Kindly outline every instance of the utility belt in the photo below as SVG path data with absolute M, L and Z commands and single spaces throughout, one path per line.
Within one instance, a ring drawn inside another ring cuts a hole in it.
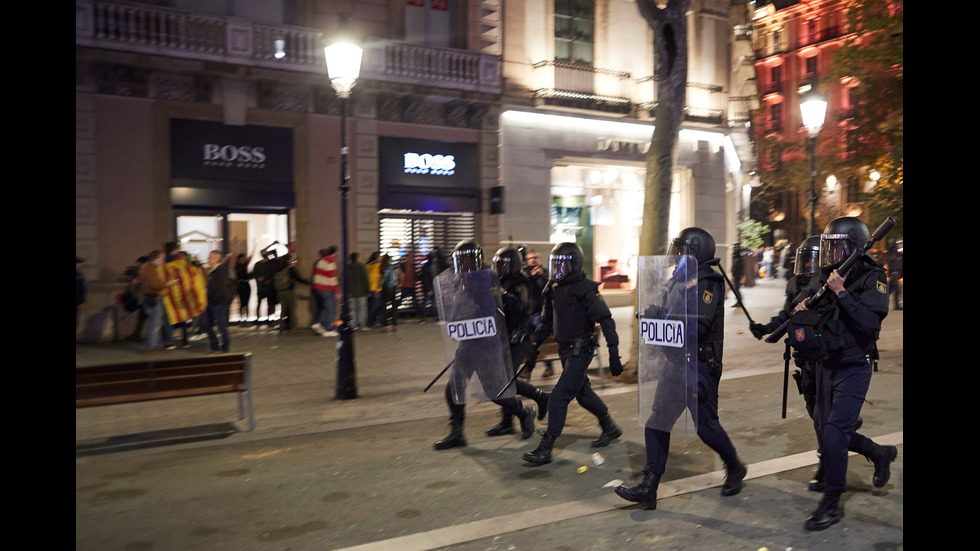
M 698 343 L 698 361 L 708 363 L 709 371 L 714 375 L 720 377 L 722 370 L 721 352 L 722 352 L 720 343 L 712 342 Z
M 571 351 L 571 356 L 576 357 L 580 356 L 587 347 L 590 353 L 592 349 L 598 345 L 598 339 L 594 332 L 590 332 L 579 336 L 569 340 L 563 340 L 558 342 L 559 352 L 566 351 Z

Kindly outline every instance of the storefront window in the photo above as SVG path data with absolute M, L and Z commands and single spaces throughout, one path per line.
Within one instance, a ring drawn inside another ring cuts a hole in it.
M 551 242 L 574 241 L 581 246 L 588 262 L 585 269 L 590 278 L 601 283 L 605 289 L 631 289 L 635 288 L 640 229 L 642 219 L 644 170 L 635 166 L 605 165 L 599 166 L 563 165 L 552 168 L 552 187 Z

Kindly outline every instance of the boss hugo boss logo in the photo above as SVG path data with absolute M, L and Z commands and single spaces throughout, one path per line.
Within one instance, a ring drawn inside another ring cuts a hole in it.
M 411 153 L 404 153 L 404 173 L 411 174 L 446 175 L 453 175 L 456 165 L 454 155 L 438 155 Z
M 264 168 L 266 159 L 264 147 L 258 147 L 210 144 L 205 144 L 203 148 L 203 162 L 204 166 L 247 168 Z

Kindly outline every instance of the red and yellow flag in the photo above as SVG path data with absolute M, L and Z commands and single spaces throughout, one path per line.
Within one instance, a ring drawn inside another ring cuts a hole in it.
M 202 314 L 207 304 L 206 283 L 202 270 L 183 259 L 176 259 L 166 263 L 162 267 L 166 281 L 178 280 L 178 283 L 168 288 L 167 292 L 163 299 L 168 318 L 171 325 L 192 319 Z

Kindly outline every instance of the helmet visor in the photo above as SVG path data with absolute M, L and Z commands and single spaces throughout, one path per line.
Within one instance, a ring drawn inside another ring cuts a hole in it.
M 827 267 L 836 265 L 844 261 L 853 251 L 849 241 L 847 234 L 821 234 L 819 258 L 820 267 Z
M 559 254 L 551 254 L 550 265 L 549 278 L 556 281 L 559 281 L 577 272 L 577 265 L 573 255 Z
M 460 273 L 480 270 L 481 259 L 479 254 L 475 251 L 459 251 L 452 254 L 454 270 L 456 273 Z
M 514 259 L 509 256 L 494 256 L 492 267 L 498 276 L 505 276 L 514 273 L 520 269 L 520 267 L 515 265 Z
M 799 248 L 797 251 L 794 269 L 795 275 L 800 276 L 806 275 L 811 276 L 816 273 L 819 262 L 819 249 L 807 248 Z
M 690 254 L 688 244 L 682 241 L 675 239 L 672 241 L 667 253 L 669 255 L 681 255 Z

